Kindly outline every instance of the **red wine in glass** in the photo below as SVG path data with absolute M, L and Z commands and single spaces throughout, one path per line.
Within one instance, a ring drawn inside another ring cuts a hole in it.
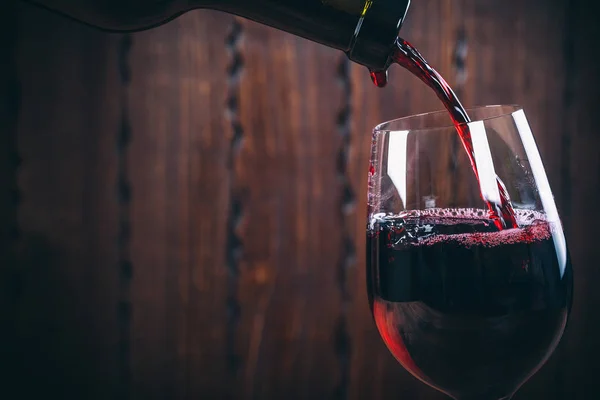
M 367 233 L 368 279 L 369 300 L 378 329 L 389 350 L 409 372 L 429 385 L 457 399 L 494 400 L 508 398 L 547 360 L 559 341 L 565 326 L 571 301 L 572 274 L 569 262 L 562 269 L 558 263 L 550 225 L 541 212 L 519 210 L 514 214 L 520 228 L 500 230 L 484 210 L 466 209 L 432 209 L 406 215 L 387 216 L 372 220 Z

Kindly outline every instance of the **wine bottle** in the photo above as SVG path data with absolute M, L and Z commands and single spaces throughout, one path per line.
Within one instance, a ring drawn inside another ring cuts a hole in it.
M 62 14 L 84 23 L 106 30 L 120 32 L 137 31 L 151 28 L 165 23 L 188 11 L 201 8 L 218 10 L 243 17 L 293 34 L 345 52 L 351 60 L 374 70 L 386 70 L 389 64 L 389 54 L 408 10 L 410 0 L 215 0 L 23 0 Z

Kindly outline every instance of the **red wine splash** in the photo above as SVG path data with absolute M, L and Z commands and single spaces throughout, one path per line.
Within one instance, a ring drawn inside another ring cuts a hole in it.
M 466 124 L 471 122 L 466 111 L 451 88 L 441 75 L 427 63 L 418 50 L 405 40 L 398 38 L 391 54 L 391 60 L 409 71 L 420 79 L 435 92 L 448 111 L 466 151 L 476 177 L 479 182 L 479 176 L 476 166 L 473 145 L 469 128 Z M 498 229 L 513 228 L 518 228 L 514 210 L 511 204 L 509 196 L 505 186 L 498 176 L 496 177 L 500 200 L 499 204 L 493 203 L 484 199 L 491 214 L 491 217 Z M 370 71 L 373 82 L 379 87 L 383 87 L 387 81 L 387 75 L 385 71 Z

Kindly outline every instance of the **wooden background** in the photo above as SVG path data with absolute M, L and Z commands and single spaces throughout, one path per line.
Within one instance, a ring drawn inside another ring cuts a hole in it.
M 404 70 L 392 69 L 390 86 L 381 91 L 372 85 L 364 68 L 348 63 L 343 54 L 245 20 L 210 11 L 191 12 L 160 28 L 130 35 L 105 34 L 41 10 L 8 1 L 0 5 L 0 217 L 1 273 L 0 396 L 6 399 L 412 399 L 439 399 L 443 397 L 406 374 L 385 348 L 369 315 L 363 275 L 366 177 L 371 127 L 383 120 L 441 108 L 433 95 Z M 576 275 L 575 301 L 570 327 L 551 361 L 517 394 L 516 399 L 597 399 L 600 395 L 597 361 L 600 354 L 600 304 L 597 232 L 600 214 L 591 211 L 600 201 L 600 137 L 597 133 L 600 83 L 594 59 L 599 28 L 590 2 L 559 0 L 420 0 L 414 2 L 402 35 L 416 45 L 457 89 L 465 104 L 522 103 L 535 133 L 566 228 Z

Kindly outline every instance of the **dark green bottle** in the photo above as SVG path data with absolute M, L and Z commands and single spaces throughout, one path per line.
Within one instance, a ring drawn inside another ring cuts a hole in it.
M 385 70 L 388 64 L 388 55 L 406 15 L 410 0 L 215 0 L 25 0 L 91 25 L 110 31 L 139 31 L 160 25 L 190 10 L 202 8 L 218 10 L 241 16 L 345 52 L 351 60 L 374 70 Z

